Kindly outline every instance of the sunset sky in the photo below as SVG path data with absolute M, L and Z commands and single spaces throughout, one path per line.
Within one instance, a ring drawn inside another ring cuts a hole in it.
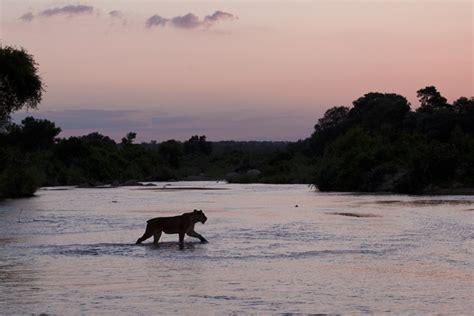
M 350 105 L 353 100 L 369 92 L 394 92 L 405 95 L 416 108 L 416 90 L 434 84 L 449 101 L 473 94 L 473 2 L 449 0 L 433 1 L 287 1 L 84 1 L 76 2 L 0 0 L 0 37 L 2 45 L 23 47 L 34 56 L 39 65 L 39 71 L 47 87 L 38 111 L 31 112 L 34 116 L 55 121 L 63 130 L 62 136 L 81 135 L 95 131 L 119 139 L 129 131 L 138 132 L 138 141 L 177 139 L 184 140 L 195 134 L 206 135 L 211 140 L 296 140 L 310 135 L 317 120 L 330 107 L 337 105 Z

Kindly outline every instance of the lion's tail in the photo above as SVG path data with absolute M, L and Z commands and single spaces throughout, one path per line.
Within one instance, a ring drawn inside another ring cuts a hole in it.
M 149 220 L 145 231 L 145 232 L 142 237 L 139 238 L 136 242 L 136 244 L 139 244 L 145 240 L 149 238 L 153 235 L 153 230 L 149 222 L 150 222 Z

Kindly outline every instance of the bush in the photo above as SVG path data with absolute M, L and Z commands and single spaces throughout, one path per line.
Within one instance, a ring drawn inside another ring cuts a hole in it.
M 20 165 L 16 166 L 11 166 L 3 171 L 0 175 L 0 198 L 13 198 L 28 197 L 33 196 L 38 187 L 42 184 L 43 177 L 41 173 L 37 168 L 31 167 L 27 167 L 24 165 Z

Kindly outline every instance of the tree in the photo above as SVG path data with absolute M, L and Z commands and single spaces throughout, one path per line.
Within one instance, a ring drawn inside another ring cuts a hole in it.
M 42 172 L 38 172 L 36 165 L 38 161 L 27 149 L 35 150 L 52 144 L 50 142 L 60 131 L 54 126 L 45 121 L 36 121 L 32 118 L 24 119 L 22 128 L 15 124 L 8 125 L 12 113 L 22 108 L 36 108 L 41 100 L 44 89 L 38 70 L 37 65 L 32 56 L 23 49 L 18 49 L 8 46 L 4 47 L 0 46 L 0 146 L 1 150 L 0 165 L 0 198 L 30 196 L 34 194 L 37 186 L 41 184 Z M 23 142 L 28 135 L 28 142 Z
M 379 166 L 380 152 L 384 149 L 381 145 L 381 141 L 359 127 L 356 127 L 351 129 L 346 133 L 336 138 L 329 144 L 327 149 L 319 162 L 319 167 L 316 173 L 317 187 L 322 191 L 372 191 L 378 182 L 374 179 L 368 180 L 375 166 Z
M 430 138 L 445 141 L 449 139 L 452 131 L 456 124 L 456 117 L 455 108 L 451 105 L 447 103 L 447 99 L 440 94 L 434 86 L 429 86 L 417 91 L 417 95 L 420 102 L 420 107 L 416 110 L 417 118 L 417 130 L 421 132 Z
M 461 97 L 455 101 L 454 100 L 453 106 L 454 110 L 457 114 L 458 122 L 461 126 L 464 132 L 468 132 L 472 135 L 474 132 L 474 97 L 469 98 Z
M 310 151 L 318 155 L 323 153 L 327 143 L 347 131 L 349 124 L 348 116 L 349 112 L 349 108 L 344 106 L 336 106 L 326 111 L 323 117 L 318 120 L 318 124 L 314 125 L 314 131 L 309 140 L 309 145 Z
M 354 107 L 351 110 L 349 114 L 351 119 L 353 119 L 356 123 L 368 128 L 371 130 L 379 129 L 383 126 L 389 125 L 392 127 L 400 126 L 405 116 L 410 110 L 410 104 L 405 97 L 397 94 L 389 93 L 368 93 L 353 102 Z
M 460 97 L 460 98 L 455 101 L 454 100 L 453 106 L 456 112 L 463 114 L 473 113 L 474 111 L 474 97 L 469 98 L 465 97 Z
M 107 136 L 105 136 L 97 132 L 94 132 L 84 136 L 80 136 L 82 137 L 80 138 L 86 142 L 88 146 L 95 147 L 101 147 L 106 148 L 109 150 L 116 147 L 116 143 L 114 140 Z
M 126 134 L 126 136 L 121 139 L 121 145 L 125 146 L 130 145 L 132 145 L 137 135 L 135 132 L 130 132 Z
M 159 153 L 161 156 L 168 164 L 174 168 L 179 168 L 180 166 L 180 161 L 183 155 L 182 144 L 179 142 L 175 140 L 167 140 L 169 141 L 162 142 L 159 146 L 159 150 L 158 148 Z
M 212 152 L 212 144 L 206 140 L 206 136 L 204 135 L 200 136 L 196 135 L 193 135 L 188 141 L 184 142 L 184 150 L 186 154 L 199 154 L 210 155 Z
M 21 121 L 22 125 L 11 124 L 8 128 L 9 132 L 9 136 L 13 143 L 17 143 L 27 152 L 32 152 L 38 150 L 45 150 L 50 148 L 55 144 L 56 138 L 61 131 L 62 128 L 56 127 L 55 123 L 47 120 L 40 119 L 36 119 L 32 117 L 27 117 Z
M 318 124 L 316 124 L 314 128 L 316 132 L 325 130 L 335 128 L 344 121 L 348 119 L 349 108 L 344 106 L 337 106 L 327 110 L 322 118 L 318 120 Z
M 417 96 L 420 102 L 420 106 L 417 110 L 417 112 L 427 113 L 431 113 L 442 110 L 449 110 L 451 106 L 447 103 L 447 99 L 442 96 L 437 90 L 435 86 L 428 86 L 424 88 L 417 91 Z
M 3 47 L 0 46 L 0 126 L 5 125 L 10 119 L 10 114 L 22 108 L 31 109 L 35 109 L 42 99 L 42 94 L 44 90 L 44 86 L 38 73 L 37 65 L 32 56 L 23 49 L 17 49 L 9 46 Z

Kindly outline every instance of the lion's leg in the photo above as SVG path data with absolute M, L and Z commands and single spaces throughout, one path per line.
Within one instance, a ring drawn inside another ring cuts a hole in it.
M 188 231 L 187 234 L 189 236 L 194 237 L 200 239 L 200 240 L 202 243 L 206 243 L 207 241 L 204 237 L 193 230 L 192 231 Z
M 162 232 L 163 231 L 159 230 L 155 232 L 154 235 L 154 244 L 157 244 L 161 236 Z
M 136 242 L 136 244 L 139 244 L 145 240 L 149 238 L 153 235 L 153 231 L 149 224 L 148 226 L 147 224 L 146 230 L 142 237 L 139 238 Z
M 184 237 L 185 233 L 179 233 L 179 245 L 180 249 L 183 249 L 184 247 Z

